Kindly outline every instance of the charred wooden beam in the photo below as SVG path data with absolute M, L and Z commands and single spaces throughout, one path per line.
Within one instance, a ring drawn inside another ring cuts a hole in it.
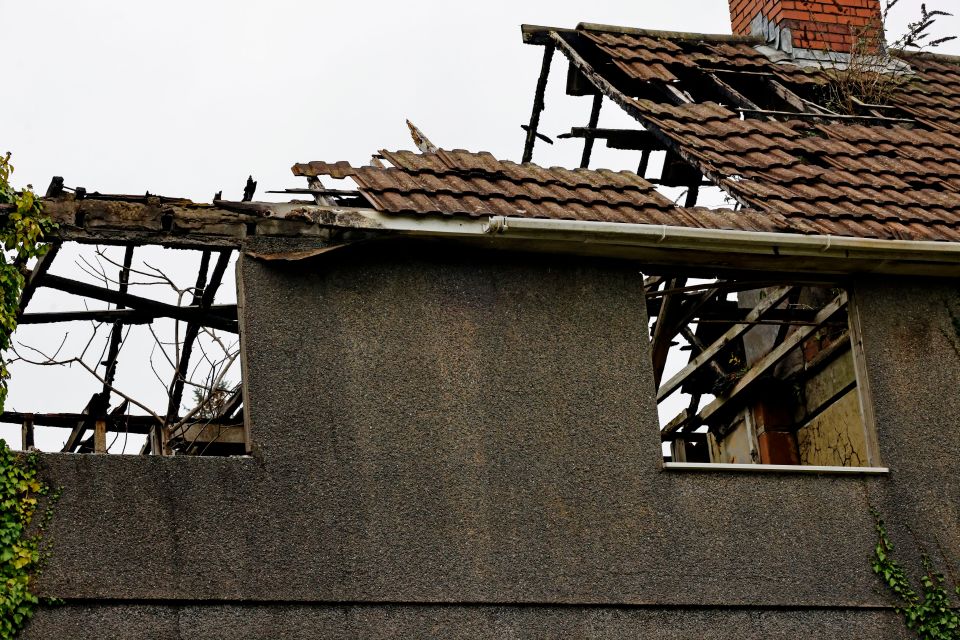
M 24 416 L 21 425 L 21 450 L 26 451 L 33 447 L 35 442 L 34 423 L 32 415 L 29 414 Z
M 115 321 L 111 330 L 110 342 L 105 367 L 104 383 L 102 392 L 109 397 L 114 379 L 121 341 L 123 328 L 123 323 Z M 125 250 L 122 266 L 119 276 L 118 293 L 127 294 L 130 271 L 135 247 L 129 246 Z M 122 309 L 124 305 L 118 304 L 118 309 Z
M 118 196 L 113 199 L 76 199 L 70 195 L 60 199 L 44 200 L 44 212 L 59 225 L 52 238 L 56 240 L 117 245 L 150 244 L 189 249 L 239 248 L 249 235 L 327 240 L 330 235 L 329 227 L 376 228 L 376 224 L 363 214 L 338 207 L 299 203 L 217 202 L 211 205 L 179 200 L 166 203 L 155 197 L 130 200 L 125 196 Z
M 679 333 L 689 342 L 694 351 L 694 356 L 704 352 L 707 348 L 693 332 L 688 326 L 682 326 Z M 726 371 L 715 359 L 711 359 L 708 364 L 718 376 L 722 377 L 727 375 Z
M 541 67 L 540 75 L 537 83 L 531 115 L 527 131 L 522 158 L 522 162 L 531 162 L 541 113 L 545 107 L 544 97 L 555 47 L 554 43 L 550 43 L 545 46 Z
M 554 143 L 553 139 L 537 131 L 534 134 L 538 139 L 547 143 L 548 144 L 553 145 Z M 530 129 L 529 125 L 521 124 L 520 126 L 523 131 L 528 132 Z
M 49 184 L 44 196 L 46 198 L 54 198 L 59 196 L 63 193 L 64 187 L 64 178 L 60 176 L 54 176 Z
M 20 320 L 19 325 L 42 324 L 77 321 L 110 322 L 120 322 L 127 325 L 146 324 L 166 315 L 133 309 L 111 309 L 109 310 L 84 310 L 72 311 L 27 313 Z M 236 305 L 213 305 L 207 309 L 209 315 L 214 316 L 221 320 L 236 321 Z M 205 315 L 198 314 L 197 322 L 204 326 L 209 326 L 204 319 Z M 179 307 L 183 309 L 192 309 L 189 307 Z
M 685 367 L 667 381 L 658 386 L 657 397 L 658 403 L 680 388 L 687 379 L 718 354 L 722 349 L 745 333 L 752 325 L 745 323 L 741 323 L 732 327 L 718 339 L 690 361 Z M 773 291 L 760 302 L 748 315 L 746 319 L 750 322 L 760 319 L 767 312 L 782 302 L 791 293 L 792 287 L 788 286 Z
M 89 429 L 93 428 L 95 418 L 106 415 L 108 397 L 101 393 L 95 393 L 91 397 L 83 411 L 77 415 L 71 431 L 61 452 L 72 452 L 80 445 L 80 441 L 84 433 Z
M 23 424 L 28 421 L 35 427 L 40 426 L 73 429 L 78 423 L 89 419 L 89 415 L 73 413 L 36 413 L 7 411 L 0 413 L 0 423 L 13 424 Z M 106 428 L 108 432 L 126 432 L 143 435 L 147 434 L 152 426 L 157 424 L 157 420 L 153 416 L 139 415 L 115 415 L 110 414 L 106 422 Z M 237 424 L 237 419 L 217 419 L 198 420 L 196 424 L 219 426 L 228 426 Z M 179 422 L 182 418 L 176 416 L 175 421 Z
M 737 109 L 746 118 L 751 118 L 772 116 L 788 118 L 799 118 L 825 122 L 829 123 L 838 121 L 849 122 L 873 122 L 881 124 L 902 124 L 907 123 L 914 124 L 918 121 L 914 119 L 885 117 L 881 116 L 853 115 L 829 114 L 820 113 L 779 111 L 756 109 L 741 109 Z
M 649 149 L 643 149 L 637 171 L 637 173 L 640 177 L 645 178 L 647 170 L 649 166 L 649 161 L 651 153 Z
M 671 341 L 677 330 L 676 319 L 680 309 L 682 301 L 669 294 L 662 296 L 660 310 L 658 314 L 651 342 L 651 349 L 653 369 L 655 384 L 659 386 L 671 344 Z M 667 284 L 666 289 L 682 287 L 686 280 L 685 278 L 673 278 Z
M 528 44 L 542 46 L 548 46 L 553 43 L 550 36 L 551 32 L 558 32 L 563 33 L 576 34 L 577 30 L 536 25 L 522 24 L 521 26 L 522 40 L 524 44 Z
M 241 407 L 243 403 L 242 386 L 238 386 L 233 392 L 221 409 L 219 416 L 221 418 L 228 418 L 237 412 Z
M 269 190 L 265 193 L 278 194 L 291 194 L 314 195 L 328 196 L 349 197 L 359 197 L 362 195 L 360 191 L 356 190 L 328 189 L 324 188 L 288 188 L 281 190 Z
M 251 202 L 256 191 L 257 185 L 257 181 L 253 181 L 252 175 L 249 175 L 244 188 L 243 193 L 242 202 Z
M 39 258 L 33 270 L 28 272 L 25 276 L 25 283 L 20 296 L 17 321 L 18 319 L 18 325 L 22 320 L 26 308 L 32 298 L 39 283 L 48 271 L 60 248 L 60 243 L 52 243 L 49 247 L 44 255 Z
M 223 444 L 236 445 L 244 445 L 246 440 L 243 424 L 217 424 L 202 422 L 189 424 L 178 438 L 191 445 Z M 202 452 L 197 450 L 197 454 Z
M 685 199 L 684 206 L 688 208 L 696 206 L 699 194 L 700 184 L 699 183 L 688 186 Z
M 661 431 L 661 442 L 670 442 L 678 440 L 683 440 L 689 442 L 707 442 L 707 433 L 695 433 L 687 430 L 676 428 L 669 431 L 665 430 Z M 681 416 L 685 414 L 687 410 L 685 409 L 681 412 Z
M 755 103 L 713 73 L 706 73 L 705 76 L 714 86 L 721 95 L 732 102 L 736 106 L 745 108 L 760 109 L 759 105 Z
M 732 292 L 762 289 L 780 284 L 783 281 L 753 281 L 734 280 L 730 281 L 720 281 L 701 284 L 650 291 L 646 293 L 646 298 L 660 297 L 667 295 L 672 295 L 678 293 L 685 293 L 709 291 L 724 292 Z
M 760 378 L 785 358 L 795 348 L 812 334 L 835 314 L 847 306 L 847 294 L 844 292 L 820 310 L 814 320 L 819 324 L 811 326 L 800 327 L 783 342 L 757 361 L 734 385 L 725 395 L 714 400 L 698 414 L 698 421 L 705 423 L 720 412 L 725 410 Z
M 557 136 L 562 139 L 577 138 L 592 138 L 605 140 L 608 148 L 627 150 L 664 150 L 664 145 L 656 137 L 647 130 L 639 129 L 611 129 L 591 127 L 572 127 L 570 132 Z
M 135 295 L 72 280 L 47 273 L 42 280 L 42 286 L 80 296 L 87 297 L 115 304 L 121 304 L 134 309 L 154 314 L 159 317 L 167 317 L 188 322 L 195 321 L 209 327 L 234 333 L 238 332 L 237 323 L 199 308 L 172 305 Z
M 587 130 L 595 130 L 598 124 L 602 103 L 604 97 L 602 93 L 597 93 L 593 99 Z M 588 135 L 585 139 L 580 168 L 588 168 L 590 163 L 591 156 L 594 143 L 594 137 Z
M 200 325 L 196 323 L 189 323 L 184 334 L 183 346 L 174 376 L 170 386 L 167 416 L 164 427 L 164 454 L 169 453 L 167 449 L 168 435 L 167 430 L 171 424 L 171 418 L 178 414 L 193 347 L 199 333 Z M 217 262 L 208 282 L 207 279 L 207 267 L 210 256 L 209 252 L 204 252 L 194 294 L 193 303 L 202 309 L 211 306 L 230 260 L 230 251 L 224 251 L 219 254 Z

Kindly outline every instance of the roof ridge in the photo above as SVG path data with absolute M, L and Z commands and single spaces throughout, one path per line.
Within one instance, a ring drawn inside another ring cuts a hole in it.
M 899 57 L 923 59 L 960 64 L 960 55 L 937 53 L 930 51 L 917 51 L 901 49 L 895 49 L 891 48 L 888 52 L 895 57 Z
M 760 36 L 725 34 L 704 34 L 700 33 L 644 29 L 585 22 L 581 22 L 575 27 L 579 31 L 592 31 L 613 33 L 679 40 L 707 40 L 719 42 L 727 42 L 751 44 L 763 44 L 767 41 Z

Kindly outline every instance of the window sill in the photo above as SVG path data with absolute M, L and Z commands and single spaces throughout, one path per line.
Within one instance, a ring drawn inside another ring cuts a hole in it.
M 794 473 L 817 474 L 854 475 L 884 475 L 889 473 L 889 469 L 885 467 L 852 467 L 830 466 L 797 465 L 757 464 L 703 463 L 683 462 L 663 462 L 663 469 L 669 471 L 727 471 L 761 473 Z

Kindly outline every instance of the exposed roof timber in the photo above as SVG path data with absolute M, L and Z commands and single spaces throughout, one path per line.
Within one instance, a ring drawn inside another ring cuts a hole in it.
M 24 312 L 39 285 L 40 281 L 49 269 L 58 252 L 60 247 L 60 243 L 55 243 L 50 245 L 45 254 L 38 259 L 34 267 L 25 278 L 25 283 L 22 291 L 20 297 L 17 321 L 23 323 Z
M 409 216 L 386 214 L 367 208 L 349 208 L 299 203 L 219 202 L 214 205 L 170 205 L 164 208 L 176 221 L 181 214 L 196 220 L 200 210 L 224 235 L 214 236 L 210 226 L 200 226 L 200 233 L 158 231 L 153 221 L 159 212 L 150 204 L 94 201 L 45 201 L 48 212 L 73 221 L 73 213 L 82 208 L 90 219 L 102 219 L 109 214 L 112 226 L 88 228 L 70 223 L 61 225 L 59 232 L 63 240 L 112 244 L 147 243 L 183 247 L 226 246 L 243 248 L 247 224 L 255 226 L 256 236 L 312 239 L 320 248 L 328 244 L 331 230 L 380 232 L 413 237 L 450 238 L 501 249 L 610 257 L 634 260 L 650 268 L 669 267 L 712 269 L 717 273 L 758 270 L 788 274 L 815 273 L 824 274 L 873 273 L 960 277 L 960 243 L 901 240 L 882 240 L 850 237 L 698 228 L 660 225 L 503 217 Z
M 581 138 L 606 139 L 606 146 L 613 149 L 636 150 L 650 149 L 655 150 L 663 150 L 665 147 L 662 142 L 647 130 L 635 129 L 614 129 L 583 127 L 572 127 L 569 133 L 559 134 L 558 139 Z
M 21 424 L 25 421 L 30 421 L 35 426 L 45 426 L 63 428 L 73 428 L 80 422 L 88 420 L 92 417 L 86 414 L 64 413 L 31 413 L 7 411 L 0 413 L 0 423 L 15 424 Z M 150 427 L 157 424 L 157 420 L 153 416 L 137 415 L 126 415 L 122 416 L 111 416 L 106 419 L 108 431 L 114 431 L 141 434 L 149 433 Z M 219 419 L 203 420 L 196 423 L 215 427 L 227 427 L 237 425 L 237 419 L 217 418 Z
M 141 311 L 192 323 L 238 334 L 237 322 L 195 306 L 177 306 L 119 291 L 68 279 L 51 274 L 45 274 L 40 282 L 40 286 L 76 295 L 121 305 Z
M 711 171 L 705 171 L 691 154 L 684 149 L 668 136 L 653 123 L 648 116 L 631 98 L 623 93 L 599 73 L 557 32 L 553 32 L 549 35 L 558 48 L 591 84 L 617 104 L 621 106 L 628 114 L 636 119 L 666 147 L 691 166 L 696 168 L 714 183 L 723 188 L 726 177 L 721 174 Z M 746 204 L 735 193 L 727 192 L 742 204 Z
M 157 313 L 138 309 L 106 309 L 104 310 L 87 310 L 25 313 L 20 319 L 17 325 L 36 324 L 44 324 L 75 321 L 120 322 L 127 325 L 134 324 L 147 324 L 152 322 L 157 318 L 166 316 Z M 211 316 L 215 316 L 230 320 L 236 320 L 236 305 L 213 305 L 206 310 Z M 187 310 L 191 307 L 182 307 Z
M 694 420 L 698 424 L 708 423 L 712 418 L 731 406 L 732 401 L 741 395 L 761 378 L 769 370 L 788 356 L 791 351 L 817 330 L 819 326 L 827 322 L 833 315 L 846 306 L 848 301 L 846 293 L 842 293 L 838 297 L 819 312 L 811 325 L 800 327 L 785 340 L 755 363 L 737 382 L 726 394 L 717 398 L 704 408 L 700 412 Z
M 680 388 L 687 379 L 695 373 L 705 364 L 709 362 L 728 345 L 736 340 L 753 326 L 752 322 L 759 320 L 788 296 L 794 288 L 788 286 L 779 288 L 764 298 L 760 302 L 746 317 L 747 322 L 735 325 L 729 329 L 708 347 L 692 359 L 687 365 L 668 380 L 659 386 L 657 394 L 658 403 Z
M 871 115 L 853 115 L 779 111 L 747 108 L 736 109 L 746 117 L 759 117 L 778 116 L 790 118 L 821 120 L 827 123 L 838 122 L 875 122 L 881 124 L 916 124 L 916 119 L 897 118 Z
M 330 226 L 363 227 L 365 219 L 354 211 L 330 207 L 318 207 L 314 204 L 237 202 L 218 201 L 213 204 L 200 204 L 183 201 L 163 203 L 158 200 L 144 201 L 94 199 L 52 199 L 43 201 L 45 213 L 59 225 L 57 232 L 61 240 L 105 244 L 149 244 L 191 249 L 214 248 L 239 248 L 250 236 L 311 238 L 322 241 L 328 239 Z
M 577 32 L 573 29 L 557 28 L 537 25 L 521 24 L 521 28 L 523 43 L 528 44 L 545 46 L 552 43 L 550 36 L 550 32 L 555 32 L 575 34 Z

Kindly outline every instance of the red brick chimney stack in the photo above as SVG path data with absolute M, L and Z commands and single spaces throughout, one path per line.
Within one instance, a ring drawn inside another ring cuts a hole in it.
M 732 29 L 735 34 L 764 35 L 770 41 L 777 40 L 782 49 L 801 48 L 849 53 L 856 34 L 882 27 L 882 15 L 879 0 L 729 0 Z

